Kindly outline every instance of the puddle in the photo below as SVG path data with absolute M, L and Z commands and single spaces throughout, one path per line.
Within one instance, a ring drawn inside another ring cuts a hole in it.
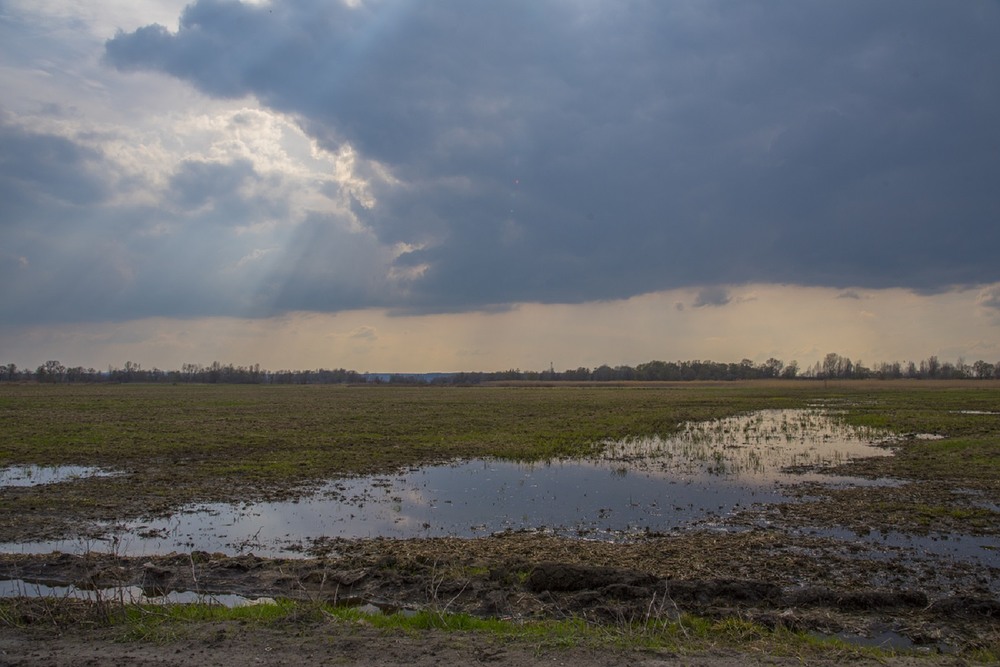
M 900 550 L 906 551 L 916 557 L 929 557 L 945 558 L 951 561 L 971 563 L 991 568 L 1000 568 L 1000 553 L 995 536 L 978 536 L 953 533 L 931 533 L 927 535 L 915 535 L 897 532 L 873 530 L 864 533 L 860 533 L 847 529 L 808 529 L 800 532 L 813 536 L 825 537 L 852 543 L 864 543 L 867 547 L 866 558 L 881 558 L 888 560 L 898 559 Z
M 307 497 L 285 502 L 192 505 L 171 517 L 106 527 L 106 540 L 0 544 L 0 551 L 26 553 L 99 551 L 138 556 L 196 550 L 232 554 L 251 553 L 263 556 L 294 556 L 322 538 L 476 537 L 504 531 L 540 531 L 592 539 L 617 540 L 720 521 L 755 504 L 788 500 L 782 487 L 805 480 L 844 485 L 891 483 L 831 476 L 818 471 L 857 457 L 891 455 L 888 449 L 872 443 L 884 441 L 886 433 L 854 429 L 817 410 L 772 410 L 705 423 L 686 424 L 677 438 L 635 438 L 607 443 L 603 454 L 588 461 L 560 461 L 530 465 L 491 460 L 476 460 L 400 471 L 396 474 L 335 480 Z
M 249 598 L 233 594 L 210 594 L 187 591 L 171 591 L 160 594 L 135 586 L 126 586 L 94 590 L 71 586 L 54 586 L 17 579 L 0 581 L 0 598 L 11 598 L 22 597 L 83 600 L 91 602 L 111 602 L 129 604 L 192 604 L 196 603 L 226 606 L 230 608 L 266 604 L 276 604 L 275 600 L 269 597 Z
M 888 431 L 853 427 L 830 417 L 827 413 L 815 410 L 769 410 L 708 422 L 686 423 L 679 435 L 669 438 L 638 438 L 607 442 L 600 460 L 675 475 L 707 475 L 761 482 L 790 481 L 788 471 L 796 471 L 794 482 L 829 480 L 829 475 L 812 476 L 805 473 L 832 467 L 856 458 L 892 455 L 890 450 L 873 445 L 892 440 Z
M 384 616 L 399 615 L 405 617 L 412 617 L 418 614 L 419 610 L 409 607 L 405 607 L 389 602 L 358 597 L 349 597 L 336 600 L 335 606 L 343 608 L 350 608 L 362 614 L 370 616 Z
M 0 488 L 17 487 L 27 487 L 68 482 L 93 477 L 103 477 L 115 475 L 119 473 L 86 466 L 65 465 L 57 466 L 18 465 L 0 468 Z
M 222 606 L 230 608 L 278 604 L 273 597 L 246 597 L 235 594 L 209 593 L 182 590 L 160 591 L 132 585 L 97 589 L 79 587 L 72 585 L 53 585 L 20 579 L 0 580 L 0 599 L 19 598 L 46 598 L 58 600 L 69 599 L 120 604 L 157 605 L 190 604 L 205 604 Z M 418 613 L 417 609 L 379 600 L 357 597 L 347 597 L 334 601 L 335 606 L 354 609 L 362 614 L 391 616 L 395 614 L 412 617 Z
M 910 638 L 896 631 L 888 629 L 879 629 L 864 635 L 850 632 L 830 633 L 811 632 L 807 634 L 820 639 L 835 639 L 851 645 L 893 651 L 909 651 L 947 653 L 954 653 L 955 649 L 942 642 L 918 645 Z

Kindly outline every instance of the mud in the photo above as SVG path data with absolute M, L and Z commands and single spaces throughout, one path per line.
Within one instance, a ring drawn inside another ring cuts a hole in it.
M 0 578 L 102 591 L 135 585 L 151 596 L 172 591 L 194 591 L 210 602 L 215 595 L 287 598 L 347 605 L 367 605 L 383 611 L 438 609 L 509 619 L 581 618 L 594 623 L 613 625 L 655 619 L 674 620 L 687 613 L 717 619 L 737 617 L 760 624 L 858 640 L 889 634 L 932 653 L 955 653 L 1000 646 L 1000 599 L 990 590 L 1000 572 L 970 563 L 866 558 L 862 550 L 846 554 L 843 543 L 760 530 L 740 534 L 696 532 L 623 544 L 589 542 L 521 532 L 471 540 L 441 538 L 421 540 L 333 540 L 325 545 L 323 557 L 279 559 L 197 552 L 147 558 L 61 554 L 0 556 Z
M 758 665 L 798 667 L 805 664 L 821 667 L 844 664 L 889 667 L 917 667 L 929 664 L 927 657 L 896 656 L 884 658 L 845 657 L 836 653 L 810 658 L 806 664 L 798 655 L 780 656 L 712 648 L 698 653 L 559 646 L 529 643 L 513 643 L 481 636 L 431 631 L 417 635 L 385 632 L 359 625 L 346 626 L 335 622 L 320 622 L 292 628 L 245 628 L 231 624 L 204 623 L 190 634 L 158 643 L 117 642 L 112 631 L 86 631 L 87 642 L 81 641 L 82 632 L 72 629 L 53 637 L 51 633 L 14 632 L 0 625 L 0 664 L 12 667 L 42 665 L 49 667 L 84 665 L 127 665 L 163 667 L 201 665 L 228 667 L 317 664 L 325 665 L 427 667 L 434 665 L 469 665 L 486 664 L 498 667 L 523 667 L 539 665 L 587 667 L 683 665 L 687 667 L 739 667 Z M 940 663 L 960 667 L 968 664 L 959 659 L 945 658 Z

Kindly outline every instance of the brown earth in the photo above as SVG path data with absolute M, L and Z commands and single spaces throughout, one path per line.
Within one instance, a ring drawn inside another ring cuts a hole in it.
M 806 664 L 822 667 L 845 664 L 914 667 L 930 664 L 926 658 L 907 656 L 880 658 L 809 657 L 783 656 L 725 650 L 708 650 L 697 654 L 581 647 L 557 648 L 493 640 L 477 635 L 433 631 L 416 636 L 399 633 L 390 634 L 359 626 L 330 623 L 314 625 L 294 635 L 283 629 L 255 628 L 251 631 L 229 624 L 202 624 L 195 634 L 157 644 L 116 642 L 110 633 L 69 631 L 57 636 L 0 628 L 0 665 L 14 667 L 33 665 L 55 666 L 100 665 L 172 666 L 207 665 L 222 667 L 253 665 L 375 665 L 421 667 L 436 665 L 494 665 L 498 667 L 523 667 L 539 665 L 572 665 L 576 667 L 609 667 L 623 665 L 650 667 L 681 665 L 692 667 L 740 667 L 748 665 L 800 666 Z M 959 666 L 969 664 L 960 658 L 944 657 L 934 663 Z
M 367 605 L 372 611 L 437 610 L 516 620 L 581 618 L 601 627 L 614 628 L 650 619 L 678 620 L 684 613 L 711 619 L 737 618 L 767 628 L 785 628 L 861 640 L 884 637 L 921 654 L 920 663 L 960 664 L 955 655 L 1000 648 L 1000 602 L 992 589 L 998 580 L 998 570 L 935 560 L 868 558 L 863 548 L 852 554 L 841 542 L 758 530 L 741 533 L 693 533 L 620 544 L 563 539 L 539 534 L 514 533 L 473 540 L 332 540 L 320 547 L 325 555 L 299 559 L 266 559 L 249 555 L 234 557 L 198 552 L 148 558 L 58 554 L 0 556 L 0 578 L 93 590 L 136 585 L 153 595 L 169 590 L 196 591 L 208 601 L 215 595 L 234 593 L 250 598 L 269 596 L 350 606 Z M 58 621 L 50 610 L 43 613 L 26 601 L 0 630 L 0 664 L 102 664 L 124 660 L 134 664 L 246 664 L 251 655 L 255 664 L 431 664 L 481 662 L 510 665 L 545 664 L 694 664 L 791 664 L 792 657 L 772 658 L 723 644 L 722 650 L 679 655 L 604 647 L 551 647 L 478 635 L 432 632 L 417 636 L 329 620 L 249 629 L 237 623 L 202 624 L 164 643 L 115 643 L 115 629 Z M 849 652 L 827 657 L 812 650 L 808 662 L 834 664 L 865 661 L 864 654 Z M 917 664 L 912 657 L 894 659 L 893 664 Z

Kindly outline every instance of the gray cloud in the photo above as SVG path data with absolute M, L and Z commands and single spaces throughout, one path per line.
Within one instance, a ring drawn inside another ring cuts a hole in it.
M 694 302 L 694 307 L 717 306 L 727 305 L 732 299 L 728 291 L 722 287 L 710 286 L 700 290 Z
M 265 283 L 261 286 L 259 296 L 270 312 L 282 312 L 290 310 L 319 311 L 333 311 L 367 307 L 392 305 L 391 299 L 393 287 L 388 277 L 389 255 L 370 234 L 348 232 L 344 220 L 332 215 L 312 214 L 296 228 L 273 265 L 263 276 Z
M 1000 311 L 1000 285 L 994 285 L 982 290 L 978 296 L 977 300 L 977 304 L 982 307 Z
M 363 326 L 356 329 L 350 333 L 350 338 L 371 343 L 378 340 L 378 334 L 376 328 L 369 326 Z
M 102 179 L 98 165 L 102 159 L 99 153 L 61 137 L 25 130 L 4 122 L 0 115 L 0 225 L 28 224 L 33 200 L 40 199 L 54 206 L 70 206 L 97 204 L 109 194 L 108 184 Z
M 370 295 L 380 298 L 379 274 L 386 275 L 389 259 L 369 234 L 353 231 L 344 216 L 314 214 L 298 225 L 287 222 L 289 190 L 279 176 L 258 173 L 248 161 L 214 162 L 187 160 L 176 166 L 156 206 L 121 203 L 111 197 L 120 167 L 100 152 L 71 139 L 0 122 L 0 301 L 0 307 L 9 321 L 42 323 L 47 322 L 120 320 L 154 316 L 189 317 L 214 315 L 265 316 L 294 309 L 334 310 L 367 304 Z M 281 223 L 252 234 L 238 229 L 276 220 Z
M 1000 82 L 993 74 L 1000 57 L 1000 8 L 993 3 L 865 2 L 690 3 L 366 2 L 356 9 L 322 0 L 290 0 L 261 4 L 200 0 L 185 9 L 176 32 L 153 24 L 107 41 L 105 60 L 117 69 L 164 71 L 217 98 L 252 97 L 295 118 L 321 145 L 334 150 L 347 140 L 364 158 L 382 162 L 396 178 L 370 182 L 377 206 L 354 210 L 371 234 L 358 234 L 318 213 L 289 236 L 265 240 L 280 250 L 255 263 L 254 278 L 240 283 L 198 267 L 179 276 L 166 258 L 193 242 L 190 236 L 154 241 L 118 234 L 125 257 L 165 272 L 133 289 L 151 290 L 148 309 L 178 310 L 179 292 L 163 285 L 193 283 L 190 311 L 234 310 L 234 304 L 275 312 L 299 308 L 327 310 L 376 305 L 416 312 L 492 307 L 518 301 L 574 302 L 614 298 L 677 287 L 765 282 L 867 288 L 898 286 L 925 291 L 1000 281 L 994 249 L 1000 245 L 995 175 L 1000 169 Z M 254 250 L 224 234 L 226 225 L 283 215 L 287 201 L 257 194 L 260 175 L 248 164 L 187 161 L 173 174 L 169 193 L 180 212 L 149 211 L 150 215 L 214 230 L 194 252 L 233 262 Z M 57 137 L 2 135 L 27 163 L 0 162 L 0 187 L 11 194 L 0 224 L 9 224 L 45 197 L 49 207 L 90 207 L 95 226 L 108 187 L 93 169 L 100 157 Z M 390 258 L 384 249 L 400 242 L 414 249 Z
M 588 12 L 573 4 L 443 2 L 428 4 L 365 3 L 360 9 L 311 0 L 254 5 L 202 0 L 186 8 L 176 33 L 153 25 L 108 41 L 107 60 L 121 69 L 158 69 L 188 81 L 206 93 L 223 97 L 251 94 L 276 109 L 297 115 L 308 132 L 331 148 L 344 140 L 390 167 L 409 187 L 382 184 L 363 219 L 384 243 L 419 243 L 424 249 L 404 259 L 429 266 L 405 305 L 420 308 L 472 307 L 519 300 L 582 301 L 687 285 L 772 281 L 817 285 L 943 289 L 952 284 L 996 281 L 1000 269 L 988 249 L 1000 243 L 995 189 L 990 176 L 1000 168 L 1000 86 L 990 73 L 1000 57 L 993 29 L 1000 27 L 1000 9 L 987 4 L 885 3 L 650 4 L 591 3 Z
M 171 201 L 187 208 L 196 208 L 209 204 L 214 200 L 222 198 L 229 199 L 238 195 L 240 187 L 249 180 L 256 180 L 257 176 L 251 163 L 245 159 L 228 164 L 189 160 L 182 163 L 170 179 L 170 191 Z

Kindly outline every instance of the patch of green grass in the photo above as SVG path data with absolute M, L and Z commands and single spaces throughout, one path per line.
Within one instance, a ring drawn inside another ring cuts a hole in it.
M 184 631 L 200 624 L 215 622 L 227 622 L 250 626 L 321 620 L 322 616 L 318 606 L 285 600 L 278 600 L 273 603 L 231 607 L 208 603 L 152 605 L 123 605 L 120 614 L 113 620 L 113 624 L 121 629 L 120 639 L 124 641 L 165 642 L 182 635 Z
M 702 651 L 712 648 L 745 648 L 750 645 L 785 654 L 838 651 L 852 655 L 887 655 L 884 651 L 853 646 L 836 639 L 826 639 L 784 629 L 771 629 L 740 618 L 710 619 L 686 614 L 674 621 L 654 621 L 596 624 L 577 618 L 558 620 L 506 620 L 430 610 L 407 613 L 369 614 L 354 608 L 298 602 L 278 601 L 275 605 L 229 608 L 212 605 L 171 605 L 164 607 L 143 607 L 130 612 L 124 623 L 128 628 L 127 639 L 142 640 L 164 635 L 169 626 L 176 633 L 185 625 L 209 621 L 234 621 L 245 624 L 309 623 L 332 619 L 344 623 L 360 623 L 388 632 L 394 631 L 417 634 L 432 631 L 481 634 L 497 640 L 526 642 L 553 647 L 579 646 L 662 649 L 684 652 Z
M 232 608 L 212 603 L 150 605 L 116 604 L 112 614 L 105 605 L 66 599 L 48 600 L 0 599 L 0 624 L 21 627 L 45 625 L 112 628 L 120 641 L 158 644 L 198 635 L 208 626 L 217 637 L 251 631 L 256 627 L 267 627 L 298 634 L 320 631 L 324 623 L 368 626 L 387 633 L 398 632 L 415 635 L 433 631 L 474 635 L 500 642 L 521 642 L 551 649 L 578 647 L 664 650 L 682 654 L 696 654 L 719 649 L 804 658 L 836 655 L 843 659 L 879 659 L 894 655 L 895 651 L 855 645 L 836 638 L 827 638 L 781 627 L 771 628 L 739 617 L 709 618 L 687 614 L 671 619 L 642 619 L 596 624 L 577 617 L 558 620 L 511 620 L 480 617 L 431 609 L 407 613 L 373 614 L 351 607 L 336 606 L 320 602 L 280 599 L 273 602 Z M 995 652 L 979 649 L 969 658 L 988 663 L 997 663 Z
M 1000 514 L 984 508 L 936 504 L 913 501 L 900 501 L 889 498 L 885 500 L 871 502 L 867 510 L 890 525 L 899 526 L 909 526 L 918 532 L 930 530 L 948 532 L 956 531 L 973 534 L 982 534 L 994 531 L 1000 520 Z

